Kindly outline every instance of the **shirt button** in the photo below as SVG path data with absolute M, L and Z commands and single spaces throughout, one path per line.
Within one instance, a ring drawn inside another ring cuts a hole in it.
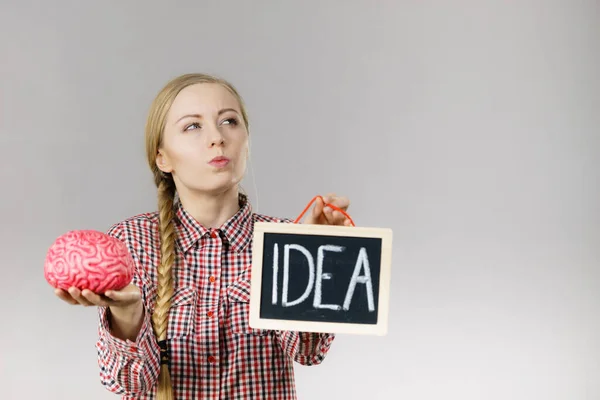
M 128 349 L 132 352 L 137 352 L 137 348 L 134 346 L 132 346 Z
M 212 311 L 208 311 L 207 314 L 208 318 L 212 318 L 214 316 L 214 312 Z
M 211 232 L 211 237 L 213 238 L 217 238 L 218 234 L 217 236 L 217 233 L 214 231 Z
M 217 280 L 216 279 L 214 276 L 210 276 L 209 279 L 210 282 L 213 283 Z
M 212 364 L 214 364 L 216 362 L 216 358 L 213 356 L 209 356 L 208 358 L 208 362 Z

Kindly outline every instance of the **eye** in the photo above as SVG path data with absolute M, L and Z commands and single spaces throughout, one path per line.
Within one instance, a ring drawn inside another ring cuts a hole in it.
M 237 119 L 232 117 L 233 118 L 229 118 L 223 121 L 222 124 L 227 124 L 235 126 L 237 126 L 239 123 Z
M 201 128 L 201 125 L 199 123 L 195 122 L 188 125 L 184 128 L 184 131 L 188 131 L 193 129 L 197 129 Z

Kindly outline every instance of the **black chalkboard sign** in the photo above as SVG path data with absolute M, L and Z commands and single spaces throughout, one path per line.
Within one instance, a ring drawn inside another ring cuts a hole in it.
M 384 335 L 387 331 L 388 308 L 392 238 L 392 232 L 388 229 L 258 222 L 254 226 L 253 259 L 251 286 L 250 325 L 254 328 L 303 331 L 308 332 L 355 333 Z

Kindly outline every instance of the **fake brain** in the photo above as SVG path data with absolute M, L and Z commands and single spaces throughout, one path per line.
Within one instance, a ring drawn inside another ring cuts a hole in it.
M 125 244 L 119 240 L 101 232 L 90 230 L 77 230 L 68 232 L 58 237 L 48 250 L 44 267 L 44 274 L 46 279 L 51 286 L 65 290 L 73 286 L 81 290 L 88 289 L 95 293 L 101 294 L 109 290 L 120 290 L 129 284 L 133 278 L 134 268 L 134 262 Z

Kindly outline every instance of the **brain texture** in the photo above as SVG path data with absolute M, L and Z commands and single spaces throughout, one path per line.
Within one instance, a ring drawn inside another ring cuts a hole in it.
M 58 237 L 48 250 L 44 267 L 44 275 L 49 284 L 54 287 L 67 290 L 71 285 L 81 290 L 88 289 L 95 293 L 103 293 L 109 290 L 120 290 L 129 284 L 133 278 L 134 268 L 134 262 L 125 244 L 117 239 L 101 232 L 90 230 L 78 230 L 68 232 Z

